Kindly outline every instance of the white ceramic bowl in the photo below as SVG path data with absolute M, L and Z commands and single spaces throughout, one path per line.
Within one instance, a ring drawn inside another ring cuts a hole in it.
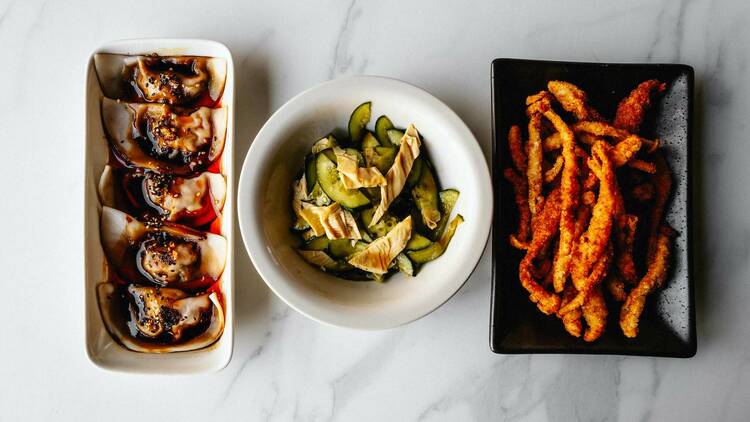
M 343 78 L 321 84 L 296 96 L 274 113 L 257 135 L 244 161 L 238 186 L 238 217 L 243 240 L 254 265 L 269 287 L 292 308 L 315 320 L 333 325 L 362 329 L 383 329 L 402 325 L 426 315 L 448 300 L 467 280 L 481 256 L 489 234 L 492 215 L 491 179 L 483 154 L 474 136 L 458 116 L 443 103 L 425 91 L 401 81 L 381 77 L 357 76 Z M 335 128 L 344 128 L 353 109 L 364 101 L 372 101 L 372 126 L 379 115 L 386 114 L 398 128 L 414 123 L 419 130 L 443 188 L 455 188 L 461 192 L 456 209 L 465 219 L 443 256 L 423 266 L 414 278 L 397 273 L 384 283 L 347 281 L 325 273 L 309 265 L 294 251 L 298 241 L 289 229 L 291 220 L 291 183 L 300 170 L 312 144 Z

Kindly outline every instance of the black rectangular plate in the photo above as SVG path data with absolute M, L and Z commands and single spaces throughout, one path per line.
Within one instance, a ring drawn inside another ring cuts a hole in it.
M 490 345 L 494 353 L 555 353 L 631 355 L 674 357 L 692 357 L 696 350 L 695 317 L 690 249 L 690 152 L 694 71 L 690 66 L 677 64 L 627 64 L 583 63 L 509 59 L 495 59 L 492 64 L 494 219 L 493 224 L 493 277 Z M 613 117 L 617 104 L 639 83 L 652 77 L 668 83 L 667 92 L 650 111 L 641 133 L 662 140 L 673 175 L 673 191 L 666 215 L 667 222 L 680 233 L 675 242 L 672 270 L 664 288 L 650 295 L 640 323 L 637 339 L 626 339 L 619 328 L 619 308 L 611 305 L 606 333 L 594 343 L 587 343 L 566 333 L 557 317 L 543 315 L 529 299 L 518 279 L 518 264 L 523 255 L 508 245 L 508 236 L 516 229 L 517 217 L 512 189 L 502 176 L 502 169 L 510 165 L 506 139 L 509 127 L 514 124 L 526 127 L 525 97 L 545 89 L 548 80 L 563 80 L 576 84 L 588 93 L 590 102 L 606 117 Z

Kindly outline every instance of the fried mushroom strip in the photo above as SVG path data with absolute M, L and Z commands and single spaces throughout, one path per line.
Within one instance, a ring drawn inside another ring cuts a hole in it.
M 563 168 L 564 160 L 562 154 L 556 158 L 556 159 L 553 165 L 548 169 L 544 173 L 544 183 L 551 183 L 556 178 Z
M 615 264 L 621 277 L 630 284 L 634 284 L 637 280 L 637 272 L 635 266 L 633 255 L 633 249 L 638 219 L 636 215 L 627 214 L 622 217 L 618 216 L 618 228 L 616 232 L 618 250 L 616 251 Z
M 667 274 L 669 263 L 671 244 L 671 239 L 675 233 L 669 226 L 660 226 L 659 232 L 653 255 L 649 260 L 648 269 L 646 273 L 635 288 L 631 291 L 621 309 L 620 318 L 620 326 L 625 336 L 631 338 L 637 337 L 639 320 L 645 305 L 646 297 L 655 289 L 661 287 L 665 280 Z
M 556 292 L 562 292 L 569 272 L 570 263 L 572 256 L 573 235 L 576 209 L 578 205 L 580 188 L 578 180 L 579 171 L 578 166 L 578 161 L 575 151 L 575 138 L 572 131 L 559 115 L 550 109 L 544 112 L 544 116 L 550 121 L 561 136 L 563 148 L 562 155 L 564 162 L 560 184 L 562 200 L 561 209 L 559 246 L 556 264 L 553 270 L 553 286 Z
M 655 79 L 651 79 L 641 83 L 634 89 L 618 105 L 613 125 L 614 127 L 625 130 L 632 133 L 637 133 L 643 121 L 645 113 L 651 106 L 653 97 L 666 91 L 666 84 Z
M 624 302 L 627 297 L 627 293 L 624 281 L 617 275 L 613 274 L 609 274 L 605 281 L 608 290 L 613 299 L 618 302 Z
M 605 302 L 601 285 L 596 285 L 587 296 L 582 306 L 582 314 L 587 326 L 583 338 L 587 342 L 592 342 L 598 339 L 603 333 L 606 327 L 608 311 Z
M 611 137 L 620 140 L 627 138 L 629 136 L 637 136 L 629 132 L 625 130 L 617 128 L 604 122 L 592 121 L 581 121 L 574 124 L 572 127 L 576 134 L 585 133 L 602 137 Z M 660 143 L 658 140 L 651 140 L 638 136 L 638 137 L 647 148 L 647 152 L 654 152 Z
M 564 329 L 570 334 L 575 337 L 580 337 L 583 330 L 581 321 L 582 313 L 580 308 L 577 308 L 560 316 Z M 573 285 L 569 283 L 565 287 L 561 304 L 561 306 L 564 306 L 575 298 L 578 292 Z
M 571 272 L 573 282 L 579 292 L 576 298 L 564 307 L 560 309 L 559 313 L 564 314 L 577 307 L 581 306 L 590 289 L 606 275 L 607 269 L 602 258 L 611 247 L 610 238 L 612 227 L 613 213 L 617 205 L 616 200 L 617 183 L 608 152 L 610 148 L 605 142 L 598 142 L 592 148 L 592 157 L 588 161 L 589 168 L 598 176 L 600 181 L 599 196 L 592 212 L 592 216 L 587 229 L 574 251 Z
M 511 158 L 516 169 L 516 170 L 522 174 L 526 173 L 527 169 L 527 158 L 524 150 L 520 127 L 514 124 L 509 130 L 508 137 L 508 142 Z
M 527 242 L 530 234 L 531 220 L 531 216 L 527 199 L 527 187 L 526 180 L 511 168 L 506 168 L 503 173 L 505 178 L 513 185 L 516 205 L 519 213 L 518 233 L 510 235 L 510 242 L 515 248 L 524 249 L 528 247 Z
M 519 278 L 523 287 L 529 292 L 531 301 L 537 304 L 538 308 L 545 314 L 552 314 L 558 310 L 560 303 L 560 297 L 545 290 L 533 277 L 533 261 L 541 253 L 557 232 L 560 219 L 560 189 L 556 188 L 549 194 L 548 199 L 543 207 L 536 224 L 533 227 L 533 236 L 526 254 L 519 264 Z
M 528 127 L 529 137 L 527 145 L 527 152 L 528 158 L 527 167 L 528 203 L 532 218 L 536 216 L 538 210 L 541 206 L 544 199 L 542 195 L 542 189 L 543 175 L 542 166 L 543 154 L 540 135 L 541 127 L 541 115 L 537 114 L 533 114 L 529 121 Z
M 599 121 L 604 120 L 600 114 L 592 107 L 588 103 L 587 96 L 585 92 L 575 85 L 571 83 L 563 81 L 550 81 L 547 85 L 548 89 L 555 97 L 565 110 L 571 113 L 578 121 L 585 120 Z
M 654 205 L 650 214 L 650 222 L 647 253 L 647 260 L 650 261 L 655 253 L 657 245 L 659 229 L 664 212 L 665 206 L 670 194 L 672 182 L 671 175 L 671 171 L 661 152 L 655 156 L 656 171 L 652 181 L 655 191 Z

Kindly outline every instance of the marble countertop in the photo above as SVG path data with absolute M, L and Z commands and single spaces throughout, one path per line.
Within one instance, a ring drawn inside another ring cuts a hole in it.
M 2 254 L 4 305 L 0 307 L 0 420 L 207 420 L 400 420 L 711 421 L 747 420 L 750 407 L 750 225 L 748 181 L 750 86 L 745 79 L 750 58 L 750 3 L 739 1 L 538 2 L 388 1 L 158 2 L 0 1 L 0 120 L 4 129 L 2 174 L 5 181 L 0 213 L 4 222 Z M 471 279 L 453 299 L 428 317 L 398 329 L 380 332 L 359 332 L 322 326 L 294 312 L 272 294 L 254 272 L 237 235 L 237 329 L 234 356 L 227 368 L 215 374 L 169 377 L 109 373 L 90 365 L 84 352 L 82 236 L 84 71 L 89 53 L 100 44 L 113 39 L 158 36 L 207 38 L 224 42 L 234 53 L 237 75 L 237 169 L 252 138 L 271 113 L 299 91 L 340 75 L 375 74 L 396 77 L 423 87 L 451 106 L 469 125 L 490 160 L 490 61 L 497 57 L 626 62 L 678 62 L 693 65 L 696 73 L 694 230 L 698 336 L 698 355 L 688 360 L 615 356 L 495 355 L 489 351 L 490 246 Z

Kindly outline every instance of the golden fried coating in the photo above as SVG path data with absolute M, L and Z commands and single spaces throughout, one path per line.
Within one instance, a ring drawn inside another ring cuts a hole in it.
M 575 153 L 575 138 L 572 131 L 559 115 L 549 109 L 544 115 L 561 135 L 562 143 L 562 155 L 564 162 L 561 179 L 561 194 L 562 198 L 560 224 L 559 247 L 553 275 L 553 285 L 556 292 L 562 292 L 569 270 L 572 252 L 573 236 L 576 209 L 578 205 L 580 188 L 578 180 L 579 171 L 577 157 Z
M 635 284 L 637 277 L 637 272 L 635 266 L 633 255 L 633 249 L 638 219 L 637 215 L 625 214 L 622 219 L 624 224 L 618 223 L 618 228 L 615 234 L 618 248 L 616 252 L 615 261 L 619 274 L 624 280 L 631 284 Z
M 582 305 L 582 315 L 586 322 L 587 327 L 585 331 L 583 339 L 587 342 L 592 342 L 598 339 L 603 333 L 606 327 L 608 311 L 605 303 L 601 285 L 597 285 L 590 291 Z
M 512 160 L 517 171 L 522 174 L 525 174 L 527 169 L 527 158 L 525 153 L 520 129 L 518 125 L 513 125 L 510 129 L 508 135 L 508 142 Z
M 666 84 L 654 79 L 641 82 L 630 94 L 619 103 L 613 124 L 614 127 L 622 129 L 632 133 L 638 132 L 643 121 L 646 111 L 652 106 L 652 98 L 666 90 Z
M 572 127 L 575 134 L 586 133 L 602 137 L 611 137 L 621 141 L 629 136 L 637 136 L 625 130 L 617 128 L 607 123 L 594 121 L 582 121 L 575 123 Z M 648 152 L 651 152 L 660 145 L 658 140 L 651 140 L 640 137 L 638 137 L 643 144 L 648 148 Z
M 580 308 L 577 308 L 560 316 L 560 318 L 566 331 L 574 337 L 580 337 L 582 333 L 582 325 L 581 321 L 582 313 Z M 578 292 L 572 284 L 568 283 L 565 287 L 561 304 L 561 306 L 564 306 L 571 301 L 577 296 Z
M 665 206 L 670 194 L 672 182 L 670 169 L 662 154 L 655 154 L 656 173 L 652 176 L 652 183 L 655 188 L 655 195 L 653 208 L 651 209 L 649 235 L 648 239 L 647 260 L 651 260 L 656 249 L 657 237 L 664 212 Z
M 627 297 L 627 293 L 624 281 L 617 275 L 609 274 L 605 281 L 608 290 L 613 299 L 618 302 L 624 302 Z
M 564 160 L 562 155 L 559 155 L 556 159 L 554 163 L 550 168 L 545 171 L 544 176 L 544 183 L 551 183 L 556 178 L 563 168 Z
M 593 343 L 605 332 L 609 311 L 604 296 L 605 288 L 615 303 L 621 303 L 620 325 L 626 337 L 635 337 L 647 295 L 664 283 L 668 267 L 670 239 L 674 232 L 663 225 L 664 211 L 672 186 L 670 170 L 661 152 L 646 161 L 639 154 L 652 154 L 660 147 L 660 141 L 646 139 L 637 133 L 654 97 L 665 90 L 665 85 L 655 79 L 642 83 L 619 103 L 614 123 L 610 124 L 588 104 L 586 92 L 566 81 L 548 81 L 547 90 L 526 97 L 526 113 L 528 117 L 528 141 L 524 143 L 519 126 L 510 127 L 507 143 L 514 166 L 504 170 L 505 178 L 513 185 L 519 213 L 518 233 L 509 236 L 511 245 L 526 252 L 519 265 L 519 279 L 523 288 L 529 292 L 530 299 L 545 315 L 555 314 L 570 335 Z M 641 277 L 635 264 L 634 252 L 645 248 L 648 271 Z M 623 177 L 630 190 L 625 199 L 618 186 L 618 177 Z M 647 207 L 648 217 L 643 223 L 633 212 Z M 554 100 L 568 113 L 559 116 L 552 108 Z M 625 166 L 639 171 L 615 170 Z M 575 123 L 565 122 L 571 117 Z
M 592 157 L 589 161 L 589 166 L 599 178 L 600 182 L 599 196 L 592 212 L 592 216 L 587 229 L 573 252 L 573 263 L 571 267 L 571 273 L 574 285 L 579 291 L 578 297 L 559 310 L 559 314 L 564 314 L 581 305 L 586 296 L 591 288 L 606 276 L 609 259 L 602 259 L 606 255 L 611 255 L 611 249 L 610 236 L 612 227 L 613 213 L 617 205 L 616 200 L 617 183 L 608 152 L 612 148 L 603 142 L 598 142 L 592 148 Z
M 622 306 L 620 316 L 620 326 L 625 336 L 631 338 L 637 336 L 639 320 L 645 305 L 645 300 L 649 293 L 663 284 L 667 274 L 669 263 L 671 244 L 671 239 L 674 235 L 674 231 L 669 226 L 661 226 L 658 234 L 654 252 L 652 256 L 649 260 L 647 272 L 637 285 L 630 293 Z
M 527 243 L 530 233 L 531 216 L 527 200 L 527 187 L 526 180 L 511 168 L 506 168 L 503 173 L 506 180 L 510 182 L 514 188 L 516 205 L 519 213 L 518 233 L 511 235 L 511 244 L 516 247 L 521 246 L 519 249 L 526 249 Z
M 596 110 L 588 104 L 586 93 L 574 84 L 562 81 L 550 81 L 547 85 L 548 89 L 555 97 L 565 110 L 571 113 L 578 121 L 585 120 L 599 121 L 604 120 Z
M 528 205 L 533 219 L 536 215 L 543 202 L 542 189 L 543 175 L 542 166 L 543 154 L 540 135 L 541 119 L 541 114 L 532 114 L 528 126 L 529 137 L 527 145 L 527 154 L 528 158 L 527 167 Z
M 549 195 L 535 225 L 533 227 L 533 236 L 526 254 L 519 264 L 519 278 L 523 287 L 529 292 L 531 301 L 537 304 L 538 308 L 545 314 L 552 314 L 559 308 L 560 300 L 559 296 L 546 291 L 533 277 L 532 270 L 534 260 L 557 233 L 560 219 L 560 208 L 561 202 L 560 193 L 560 189 L 554 189 Z

